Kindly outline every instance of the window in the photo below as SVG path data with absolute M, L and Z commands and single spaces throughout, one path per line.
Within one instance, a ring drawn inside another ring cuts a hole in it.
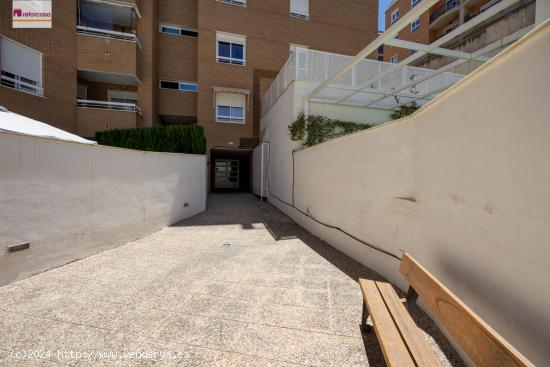
M 392 56 L 390 60 L 391 63 L 393 64 L 397 64 L 398 62 L 398 55 L 396 54 Z
M 417 5 L 421 0 L 411 0 L 411 7 L 413 7 Z
M 247 5 L 246 4 L 246 0 L 218 0 L 218 1 L 230 4 L 238 5 L 243 6 Z
M 217 47 L 216 54 L 218 62 L 225 63 L 240 65 L 245 65 L 246 61 L 246 37 L 241 36 L 218 32 L 217 35 Z
M 384 52 L 384 45 L 380 45 L 377 50 L 377 59 L 378 61 L 382 61 L 384 60 L 383 56 Z
M 399 18 L 399 9 L 394 10 L 391 14 L 391 24 L 393 25 Z
M 290 15 L 296 17 L 304 19 L 309 19 L 309 0 L 290 0 Z
M 161 80 L 160 83 L 160 88 L 163 89 L 173 89 L 183 91 L 194 92 L 198 92 L 198 84 L 190 82 L 176 81 L 171 81 Z
M 115 5 L 104 2 L 100 2 L 91 0 L 80 0 L 78 10 L 78 26 L 101 29 L 120 32 L 130 33 L 136 30 L 136 20 L 137 16 L 135 8 L 132 6 L 120 5 Z
M 186 29 L 181 28 L 173 26 L 161 25 L 160 30 L 161 33 L 165 33 L 173 35 L 181 36 L 198 37 L 198 33 L 196 30 Z
M 216 95 L 216 122 L 238 123 L 245 124 L 245 117 L 246 97 L 244 94 L 223 92 L 218 92 Z
M 420 26 L 420 19 L 417 19 L 411 23 L 411 32 L 415 32 Z
M 118 90 L 109 90 L 107 91 L 108 95 L 108 101 L 111 102 L 121 103 L 136 104 L 138 103 L 138 96 L 137 92 L 126 91 Z
M 0 85 L 36 95 L 43 95 L 42 82 L 42 54 L 39 52 L 16 42 L 0 36 Z

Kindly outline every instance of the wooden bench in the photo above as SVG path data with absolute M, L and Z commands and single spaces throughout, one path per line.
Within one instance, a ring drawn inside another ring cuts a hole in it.
M 401 300 L 388 282 L 359 279 L 364 299 L 363 307 L 362 326 L 364 331 L 370 330 L 366 323 L 369 315 L 387 365 L 403 367 L 412 366 L 441 366 L 440 361 L 411 317 L 404 302 L 410 307 L 420 296 L 424 304 L 475 365 L 495 367 L 506 366 L 535 366 L 522 355 L 460 300 L 447 288 L 408 254 L 404 252 L 400 266 L 400 271 L 410 286 L 405 300 Z

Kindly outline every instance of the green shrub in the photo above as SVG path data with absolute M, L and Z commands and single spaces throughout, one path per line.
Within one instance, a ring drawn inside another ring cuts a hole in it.
M 411 114 L 418 110 L 421 107 L 415 102 L 409 103 L 411 104 L 401 106 L 390 115 L 394 120 L 402 118 Z
M 290 124 L 289 127 L 290 136 L 293 141 L 302 141 L 304 145 L 309 147 L 342 136 L 366 129 L 372 126 L 368 124 L 362 124 L 332 119 L 321 116 L 310 116 L 307 118 L 302 114 L 300 114 L 297 120 Z
M 139 150 L 148 151 L 182 153 L 197 154 L 205 154 L 206 150 L 206 140 L 203 127 L 195 124 L 191 125 L 174 125 L 165 127 L 159 126 L 146 128 L 126 129 L 118 129 L 102 132 L 96 132 L 96 139 L 99 144 L 104 145 Z

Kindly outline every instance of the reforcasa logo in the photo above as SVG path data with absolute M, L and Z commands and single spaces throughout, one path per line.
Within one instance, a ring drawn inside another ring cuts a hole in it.
M 22 9 L 18 8 L 19 9 L 14 9 L 13 12 L 13 16 L 16 17 L 21 17 L 22 15 Z

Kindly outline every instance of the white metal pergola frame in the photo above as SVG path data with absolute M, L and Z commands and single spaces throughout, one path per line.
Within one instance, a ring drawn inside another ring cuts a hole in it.
M 408 65 L 428 54 L 432 54 L 451 57 L 457 60 L 420 78 L 390 90 L 383 90 L 377 91 L 381 96 L 363 106 L 368 107 L 389 97 L 396 96 L 399 92 L 451 70 L 469 61 L 485 62 L 491 59 L 486 54 L 508 45 L 526 34 L 532 27 L 528 27 L 471 53 L 444 48 L 441 46 L 518 2 L 520 0 L 504 0 L 471 19 L 432 43 L 428 45 L 396 39 L 397 34 L 438 2 L 438 0 L 424 0 L 410 11 L 356 55 L 343 67 L 314 89 L 304 97 L 304 115 L 309 116 L 309 101 L 315 98 L 319 93 L 328 88 L 363 59 L 372 54 L 382 45 L 405 48 L 416 52 L 383 72 L 351 90 L 335 101 L 327 103 L 346 104 L 346 100 L 358 93 L 367 92 L 365 89 L 377 82 L 384 79 Z M 426 93 L 421 96 L 416 96 L 414 100 L 424 99 L 447 89 L 451 85 Z

